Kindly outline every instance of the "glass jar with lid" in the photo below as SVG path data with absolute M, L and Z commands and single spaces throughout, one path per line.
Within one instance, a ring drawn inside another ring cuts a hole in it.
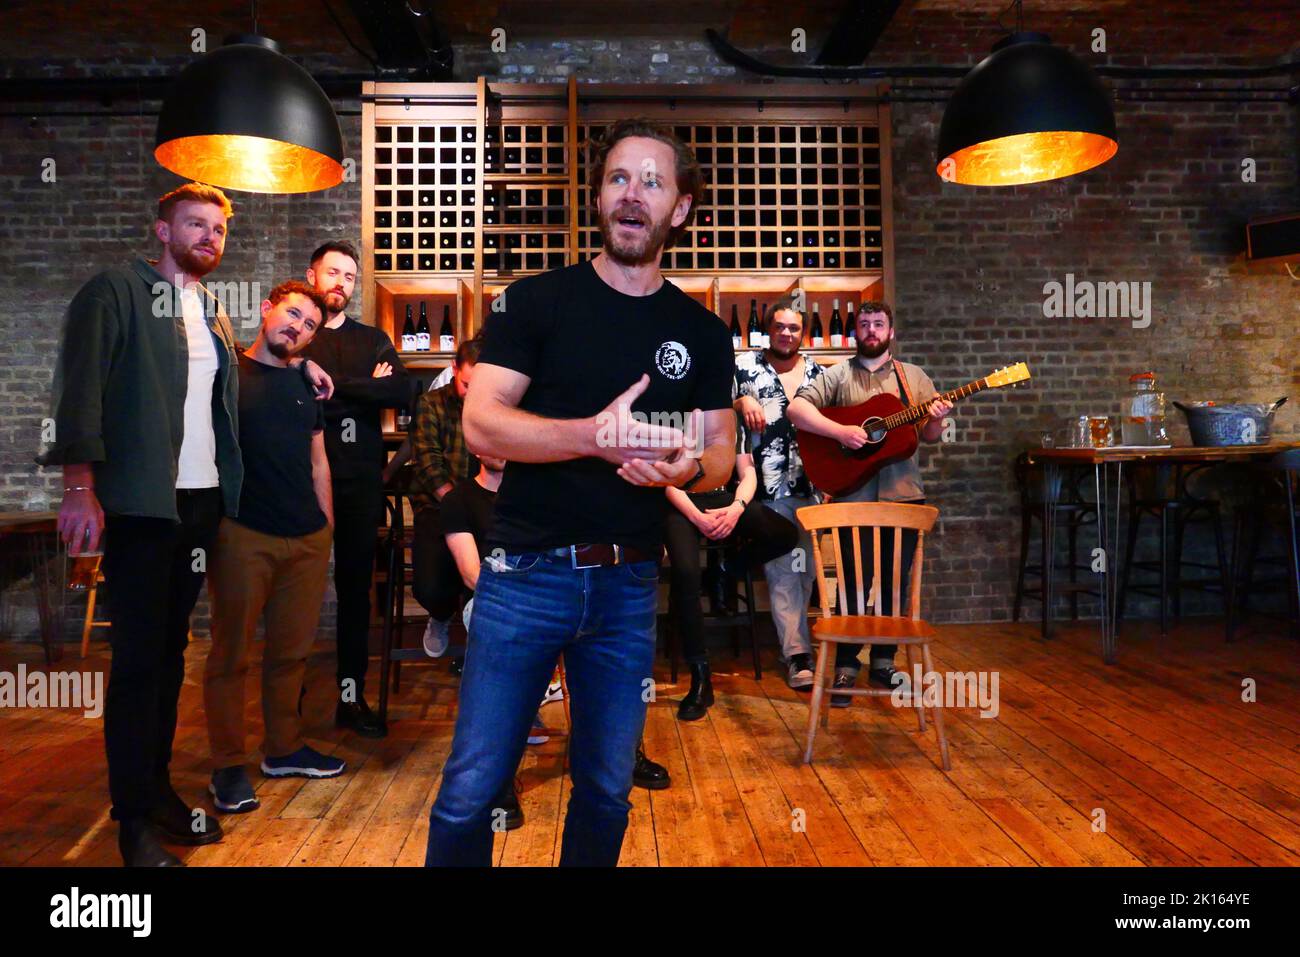
M 1121 425 L 1122 441 L 1125 446 L 1170 446 L 1165 419 L 1166 405 L 1164 393 L 1155 390 L 1155 372 L 1147 371 L 1130 376 L 1130 391 L 1125 401 Z

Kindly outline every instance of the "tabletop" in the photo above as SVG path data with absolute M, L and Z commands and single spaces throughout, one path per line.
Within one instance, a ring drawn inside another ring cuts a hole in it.
M 1160 447 L 1046 448 L 1031 449 L 1027 453 L 1030 464 L 1094 464 L 1114 462 L 1148 461 L 1174 463 L 1203 463 L 1265 459 L 1284 451 L 1300 448 L 1300 442 L 1277 442 L 1268 444 L 1213 447 L 1187 446 Z

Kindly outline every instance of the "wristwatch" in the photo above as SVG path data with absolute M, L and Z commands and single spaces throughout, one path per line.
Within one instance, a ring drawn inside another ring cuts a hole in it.
M 701 459 L 696 459 L 697 463 L 697 469 L 694 475 L 686 482 L 678 486 L 679 489 L 686 490 L 691 486 L 695 485 L 705 474 L 705 469 Z

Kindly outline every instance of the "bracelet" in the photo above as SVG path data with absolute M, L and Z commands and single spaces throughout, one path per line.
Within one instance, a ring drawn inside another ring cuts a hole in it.
M 749 503 L 738 497 L 734 499 L 732 504 L 742 504 L 742 509 L 747 508 Z
M 94 491 L 94 487 L 80 486 L 76 487 L 64 487 L 63 491 L 66 493 L 68 492 L 83 491 Z

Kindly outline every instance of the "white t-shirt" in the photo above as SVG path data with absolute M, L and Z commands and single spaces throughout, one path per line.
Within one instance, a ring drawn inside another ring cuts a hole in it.
M 427 391 L 433 391 L 445 385 L 453 379 L 453 369 L 449 363 L 430 384 Z
M 191 287 L 181 291 L 182 310 L 188 345 L 188 376 L 184 415 L 183 439 L 178 462 L 177 489 L 211 488 L 219 486 L 219 475 L 215 459 L 216 445 L 212 417 L 212 406 L 215 375 L 219 366 L 213 338 L 203 313 L 203 307 L 197 291 Z

